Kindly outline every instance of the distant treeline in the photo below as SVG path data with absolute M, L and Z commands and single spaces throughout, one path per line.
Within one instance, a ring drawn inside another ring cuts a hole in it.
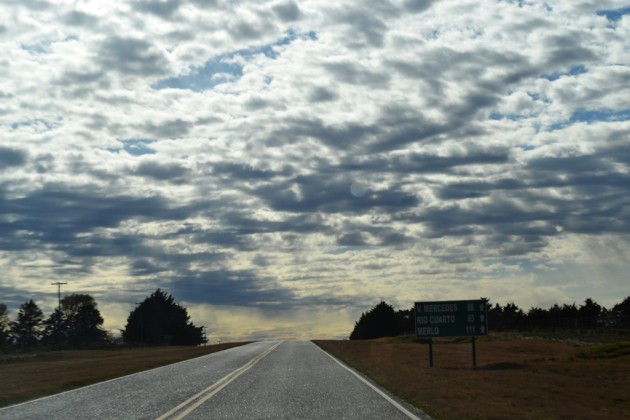
M 102 326 L 104 321 L 93 297 L 86 294 L 72 294 L 62 298 L 58 306 L 47 319 L 37 304 L 31 299 L 20 306 L 15 321 L 9 318 L 6 305 L 0 302 L 0 350 L 14 350 L 38 348 L 60 349 L 73 348 L 96 348 L 121 344 L 119 340 L 107 333 Z M 207 342 L 203 329 L 192 324 L 186 309 L 175 303 L 172 296 L 158 289 L 141 303 L 129 314 L 125 328 L 122 332 L 123 344 L 134 345 L 198 345 Z
M 488 298 L 481 298 L 488 306 L 488 331 L 525 330 L 586 330 L 630 328 L 630 295 L 621 302 L 608 309 L 598 304 L 593 299 L 587 298 L 579 307 L 574 303 L 561 305 L 555 304 L 547 309 L 532 307 L 526 312 L 513 303 L 509 303 L 504 306 L 498 303 L 492 304 Z M 380 302 L 375 307 L 364 313 L 356 323 L 350 336 L 350 340 L 368 339 L 405 334 L 414 334 L 415 322 L 415 309 L 403 310 L 396 311 L 393 307 L 385 302 Z

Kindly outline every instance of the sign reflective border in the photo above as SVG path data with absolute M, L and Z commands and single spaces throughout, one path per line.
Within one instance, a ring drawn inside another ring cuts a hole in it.
M 488 330 L 487 325 L 487 306 L 485 302 L 481 300 L 462 300 L 458 301 L 449 301 L 415 302 L 415 310 L 416 314 L 415 327 L 417 338 L 450 337 L 468 337 L 483 336 L 487 335 Z

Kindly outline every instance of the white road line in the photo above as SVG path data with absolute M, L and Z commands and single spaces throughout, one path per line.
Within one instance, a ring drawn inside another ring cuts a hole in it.
M 155 420 L 164 420 L 170 418 L 178 420 L 182 419 L 200 406 L 215 395 L 245 372 L 250 369 L 261 360 L 279 346 L 283 342 L 279 342 L 259 355 L 255 357 L 244 365 L 238 368 L 208 387 L 172 409 Z
M 230 349 L 224 350 L 199 356 L 190 359 L 186 359 L 181 361 L 140 371 L 95 383 L 87 385 L 81 386 L 77 388 L 49 395 L 4 407 L 0 407 L 0 411 L 24 405 L 26 405 L 53 398 L 63 395 L 82 391 L 89 388 L 101 386 L 100 385 L 118 381 L 145 374 L 151 372 L 185 363 L 206 357 L 214 357 L 223 351 L 230 350 Z
M 340 366 L 346 370 L 351 373 L 357 378 L 364 383 L 381 396 L 409 418 L 415 420 L 422 420 L 390 397 L 381 390 L 368 381 L 352 369 L 344 364 L 336 358 L 317 345 L 313 344 L 325 354 L 328 356 Z

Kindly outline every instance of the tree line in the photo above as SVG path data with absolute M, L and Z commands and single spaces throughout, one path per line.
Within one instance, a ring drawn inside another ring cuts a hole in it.
M 533 307 L 525 312 L 512 302 L 503 306 L 498 303 L 492 304 L 488 298 L 480 298 L 486 302 L 488 310 L 488 327 L 489 331 L 524 330 L 572 330 L 621 329 L 630 328 L 630 295 L 621 302 L 608 309 L 598 304 L 593 299 L 587 298 L 579 307 L 574 303 L 561 305 L 555 304 L 547 309 Z M 361 314 L 349 337 L 352 340 L 368 339 L 406 334 L 414 334 L 415 322 L 415 308 L 395 311 L 394 307 L 382 301 L 370 310 Z
M 87 294 L 71 294 L 61 299 L 57 308 L 46 318 L 36 302 L 31 299 L 21 305 L 14 320 L 10 320 L 6 305 L 0 302 L 0 349 L 58 348 L 90 348 L 116 345 L 118 340 L 103 329 L 104 320 L 93 297 Z M 130 312 L 121 338 L 124 344 L 131 345 L 199 345 L 207 342 L 202 326 L 197 328 L 191 321 L 186 309 L 175 303 L 174 297 L 158 288 Z
M 572 330 L 589 330 L 619 328 L 630 328 L 630 296 L 619 303 L 608 309 L 600 305 L 591 298 L 587 298 L 579 307 L 575 303 L 569 304 L 555 304 L 546 309 L 538 307 L 532 307 L 526 312 L 513 303 L 509 303 L 503 306 L 497 303 L 493 305 L 486 299 L 488 306 L 488 329 L 493 330 Z

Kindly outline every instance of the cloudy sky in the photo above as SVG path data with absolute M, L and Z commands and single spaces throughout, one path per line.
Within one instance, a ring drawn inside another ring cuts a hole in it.
M 9 306 L 13 318 L 20 304 L 32 297 L 48 315 L 57 302 L 56 282 L 66 282 L 61 293 L 90 293 L 96 298 L 109 330 L 121 329 L 134 305 L 160 286 L 188 309 L 196 325 L 206 325 L 210 339 L 346 337 L 360 314 L 383 299 L 399 308 L 410 308 L 414 301 L 488 297 L 494 302 L 514 302 L 524 308 L 582 301 L 589 296 L 608 308 L 630 294 L 630 7 L 629 1 L 403 0 L 0 0 L 0 300 Z

